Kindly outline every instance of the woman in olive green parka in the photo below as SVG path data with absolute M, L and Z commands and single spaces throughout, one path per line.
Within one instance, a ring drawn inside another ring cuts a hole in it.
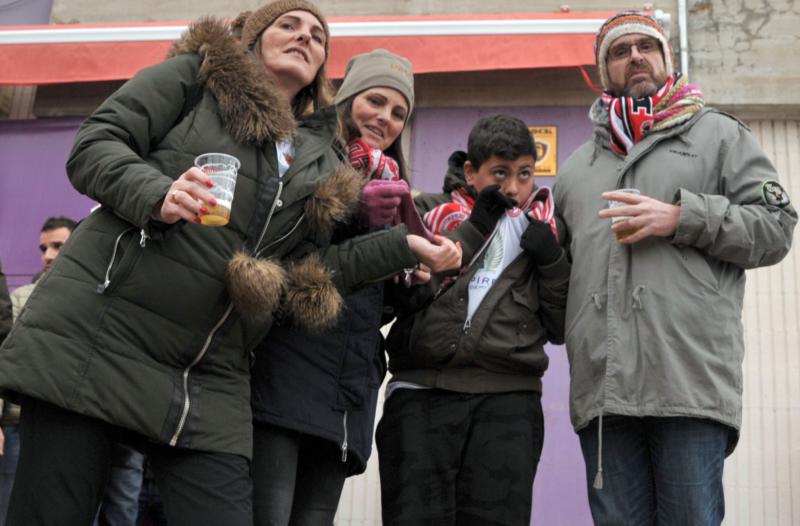
M 327 23 L 314 6 L 303 0 L 280 0 L 237 18 L 232 27 L 209 18 L 194 25 L 173 48 L 171 58 L 143 71 L 112 95 L 80 128 L 67 166 L 74 187 L 102 204 L 74 232 L 54 266 L 40 282 L 0 352 L 0 388 L 20 395 L 23 402 L 21 460 L 7 524 L 90 524 L 108 477 L 110 444 L 118 439 L 147 444 L 171 524 L 250 524 L 249 460 L 252 448 L 248 351 L 269 331 L 275 306 L 302 326 L 304 313 L 314 313 L 314 325 L 335 319 L 341 298 L 316 253 L 327 246 L 333 224 L 346 218 L 357 202 L 361 179 L 341 163 L 334 150 L 336 119 L 334 111 L 319 111 L 296 125 L 295 117 L 327 104 L 325 66 L 329 37 Z M 192 165 L 196 155 L 210 152 L 225 152 L 241 161 L 229 225 L 218 229 L 194 223 L 210 201 L 206 176 Z M 405 241 L 404 231 L 384 235 Z

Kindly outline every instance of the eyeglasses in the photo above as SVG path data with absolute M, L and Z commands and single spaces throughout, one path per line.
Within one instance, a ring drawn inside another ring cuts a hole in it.
M 608 53 L 608 60 L 617 61 L 627 59 L 631 56 L 632 50 L 635 47 L 640 54 L 644 55 L 654 53 L 660 51 L 660 45 L 657 40 L 650 38 L 645 38 L 633 43 L 621 43 L 611 47 Z

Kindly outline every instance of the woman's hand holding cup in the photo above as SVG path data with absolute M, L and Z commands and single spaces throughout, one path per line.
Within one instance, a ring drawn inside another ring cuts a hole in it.
M 199 167 L 192 167 L 182 174 L 178 179 L 173 182 L 164 198 L 153 212 L 152 217 L 156 220 L 168 224 L 173 224 L 182 219 L 186 221 L 201 223 L 200 216 L 208 213 L 207 205 L 216 206 L 216 200 L 209 190 L 213 185 L 211 180 Z

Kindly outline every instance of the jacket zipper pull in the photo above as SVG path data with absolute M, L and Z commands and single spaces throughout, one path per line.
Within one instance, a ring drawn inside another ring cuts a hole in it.
M 146 243 L 150 236 L 143 227 L 140 232 L 140 241 L 139 243 L 140 247 L 144 248 L 146 247 Z
M 102 283 L 98 284 L 96 288 L 96 292 L 99 294 L 103 294 L 109 285 L 110 284 L 110 280 L 108 279 L 104 279 L 106 280 Z
M 344 412 L 343 421 L 344 438 L 341 445 L 342 457 L 342 461 L 343 463 L 347 461 L 348 434 L 347 427 L 347 411 Z
M 133 229 L 127 229 L 119 234 L 116 239 L 112 252 L 111 258 L 105 273 L 104 282 L 97 285 L 96 292 L 99 294 L 103 294 L 110 284 L 111 271 L 116 259 L 118 248 L 122 238 L 125 234 L 131 231 Z
M 471 320 L 469 317 L 465 322 L 463 328 L 463 332 L 468 332 L 471 327 Z

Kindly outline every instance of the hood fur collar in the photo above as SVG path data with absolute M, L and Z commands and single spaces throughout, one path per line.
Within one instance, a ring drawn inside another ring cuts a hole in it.
M 199 54 L 203 59 L 197 78 L 216 98 L 220 111 L 220 116 L 227 130 L 238 142 L 259 144 L 269 140 L 275 142 L 292 138 L 297 126 L 289 103 L 280 92 L 256 56 L 243 50 L 239 43 L 232 35 L 229 26 L 217 19 L 205 18 L 193 24 L 171 48 L 168 57 L 186 54 Z

